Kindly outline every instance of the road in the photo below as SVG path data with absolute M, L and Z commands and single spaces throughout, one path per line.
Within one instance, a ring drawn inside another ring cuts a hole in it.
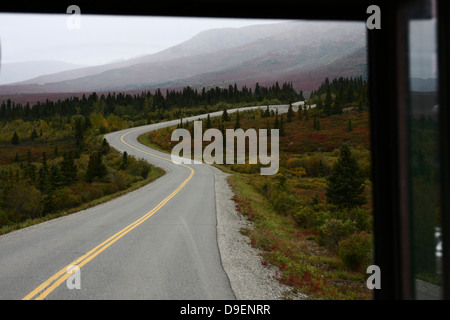
M 217 228 L 213 171 L 207 164 L 179 165 L 170 162 L 170 156 L 139 144 L 136 139 L 141 133 L 177 124 L 179 120 L 128 129 L 105 136 L 112 147 L 147 160 L 151 163 L 166 170 L 166 174 L 154 182 L 131 193 L 98 206 L 73 214 L 0 236 L 0 299 L 234 299 L 235 297 L 221 262 L 216 233 Z M 76 275 L 67 272 L 67 268 L 74 265 L 80 268 Z M 207 116 L 202 115 L 185 119 L 191 121 Z M 78 283 L 80 288 L 70 288 L 70 283 Z M 215 116 L 222 114 L 218 112 L 210 115 Z

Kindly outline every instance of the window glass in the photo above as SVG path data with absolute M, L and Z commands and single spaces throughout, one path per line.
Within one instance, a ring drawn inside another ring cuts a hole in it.
M 439 150 L 438 119 L 439 103 L 438 99 L 437 44 L 437 21 L 434 9 L 435 1 L 417 1 L 411 9 L 413 17 L 408 24 L 409 92 L 408 111 L 409 133 L 409 168 L 411 229 L 411 240 L 414 295 L 415 299 L 440 299 L 441 295 L 440 285 L 442 273 L 441 266 L 442 246 L 441 241 L 439 183 Z

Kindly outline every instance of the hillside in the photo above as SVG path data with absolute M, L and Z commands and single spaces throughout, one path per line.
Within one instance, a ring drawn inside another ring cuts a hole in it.
M 330 75 L 351 76 L 365 74 L 365 28 L 363 24 L 351 23 L 325 23 L 301 21 L 248 27 L 236 29 L 231 28 L 210 30 L 203 32 L 183 43 L 158 53 L 107 65 L 77 69 L 37 78 L 12 85 L 0 86 L 0 95 L 50 92 L 113 91 L 135 90 L 173 87 L 189 85 L 198 87 L 224 85 L 237 83 L 241 85 L 252 85 L 258 81 L 270 83 L 277 81 L 283 82 L 288 78 L 296 80 L 294 84 L 297 89 L 311 90 L 315 88 L 318 81 L 322 81 L 324 69 Z

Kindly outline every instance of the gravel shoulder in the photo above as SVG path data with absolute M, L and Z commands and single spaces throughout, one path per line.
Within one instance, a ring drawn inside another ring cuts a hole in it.
M 215 180 L 216 205 L 217 219 L 217 239 L 223 267 L 229 279 L 233 291 L 237 300 L 274 300 L 297 299 L 304 299 L 306 296 L 298 295 L 292 296 L 289 287 L 280 283 L 275 279 L 277 268 L 268 264 L 265 267 L 262 263 L 261 251 L 251 246 L 249 238 L 241 233 L 240 230 L 253 227 L 252 223 L 239 213 L 235 208 L 235 204 L 233 200 L 233 193 L 227 181 L 228 174 L 218 169 L 213 167 Z

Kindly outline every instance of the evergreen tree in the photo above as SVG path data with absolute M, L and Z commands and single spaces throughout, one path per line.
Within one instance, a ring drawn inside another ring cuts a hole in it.
M 128 162 L 128 155 L 126 151 L 124 151 L 122 158 L 122 159 L 120 167 L 121 170 L 125 170 L 127 168 Z
M 65 182 L 65 178 L 60 169 L 58 165 L 52 164 L 52 167 L 51 165 L 49 173 L 50 179 L 50 186 L 51 190 L 54 190 L 60 187 L 64 186 Z
M 34 164 L 32 162 L 31 156 L 31 152 L 28 148 L 27 153 L 27 158 L 26 160 L 27 162 L 25 166 L 24 174 L 25 178 L 29 180 L 33 184 L 36 178 L 36 168 Z
M 84 149 L 84 138 L 83 127 L 82 123 L 81 118 L 77 118 L 75 122 L 75 140 L 76 152 L 75 154 L 77 158 L 79 157 Z
M 287 112 L 287 117 L 286 121 L 288 122 L 292 122 L 293 119 L 295 114 L 292 108 L 292 104 L 290 104 Z
M 77 168 L 75 164 L 74 159 L 72 152 L 68 151 L 65 151 L 63 155 L 63 160 L 60 165 L 60 169 L 62 174 L 64 178 L 64 185 L 70 185 L 76 181 L 77 179 Z
M 103 155 L 108 154 L 110 150 L 110 146 L 106 139 L 104 138 L 103 138 L 101 150 L 101 152 Z
M 207 128 L 205 129 L 208 129 L 212 127 L 210 116 L 210 114 L 208 113 L 205 127 Z
M 225 108 L 222 115 L 222 122 L 230 121 L 229 114 L 228 116 L 227 109 Z
M 308 109 L 307 105 L 305 103 L 303 110 L 304 108 L 304 115 L 305 121 L 308 121 L 309 120 L 309 116 Z
M 239 112 L 237 109 L 236 113 L 236 117 L 235 130 L 239 128 L 240 128 L 240 121 Z
M 279 129 L 280 125 L 279 124 L 278 113 L 275 118 L 274 125 L 273 129 L 274 128 L 275 129 Z
M 47 193 L 43 199 L 43 213 L 46 214 L 50 213 L 56 210 L 57 209 L 55 204 L 54 201 L 54 196 L 52 191 L 51 191 Z
M 303 109 L 301 105 L 298 106 L 297 115 L 297 119 L 301 121 L 303 120 Z
M 322 159 L 319 160 L 318 169 L 318 173 L 319 177 L 325 177 L 327 174 L 327 169 Z
M 98 152 L 92 152 L 94 153 L 90 154 L 88 165 L 85 178 L 85 181 L 89 183 L 93 182 L 96 178 L 99 180 L 101 180 L 106 177 L 106 176 L 108 172 L 106 167 L 103 162 L 102 157 L 102 155 Z
M 299 99 L 301 101 L 305 101 L 306 99 L 304 97 L 303 92 L 304 91 L 300 90 Z
M 327 86 L 326 91 L 326 95 L 324 105 L 323 104 L 324 111 L 327 116 L 331 115 L 333 110 L 332 109 L 332 100 L 330 88 L 331 87 Z
M 351 208 L 365 204 L 366 200 L 363 194 L 365 189 L 364 178 L 361 174 L 357 161 L 352 155 L 349 147 L 347 144 L 343 144 L 340 149 L 340 154 L 338 160 L 333 167 L 331 174 L 327 179 L 326 197 L 328 203 L 336 205 L 341 208 Z
M 12 135 L 11 143 L 15 145 L 18 145 L 19 143 L 19 137 L 17 133 L 18 132 L 14 132 L 13 137 Z
M 30 140 L 33 141 L 38 137 L 36 130 L 37 129 L 33 129 L 33 130 L 30 136 Z
M 284 117 L 282 114 L 280 118 L 279 129 L 279 133 L 281 137 L 282 137 L 286 136 L 284 122 Z

